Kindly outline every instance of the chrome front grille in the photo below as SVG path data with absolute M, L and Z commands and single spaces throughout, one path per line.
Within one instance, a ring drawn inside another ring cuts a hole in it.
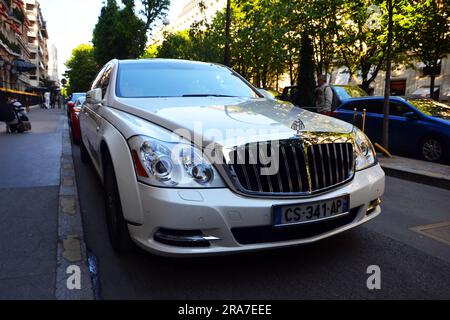
M 354 165 L 353 145 L 349 143 L 328 143 L 305 146 L 301 140 L 284 140 L 286 141 L 266 142 L 264 147 L 256 143 L 234 148 L 229 152 L 229 158 L 234 160 L 228 162 L 227 166 L 237 189 L 244 193 L 259 195 L 307 195 L 335 187 L 351 179 L 354 174 Z M 272 148 L 278 147 L 278 169 L 275 174 L 267 175 L 262 174 L 261 170 L 270 166 L 267 162 L 267 157 L 276 156 Z M 260 150 L 268 150 L 263 152 Z

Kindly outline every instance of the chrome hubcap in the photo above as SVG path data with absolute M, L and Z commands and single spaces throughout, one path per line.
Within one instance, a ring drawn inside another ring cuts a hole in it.
M 428 139 L 423 145 L 422 152 L 425 158 L 430 161 L 436 161 L 440 159 L 442 155 L 442 148 L 440 142 L 434 139 Z

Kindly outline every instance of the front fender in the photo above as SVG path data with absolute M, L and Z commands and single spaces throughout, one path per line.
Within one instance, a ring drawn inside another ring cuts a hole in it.
M 118 130 L 110 124 L 106 123 L 104 130 L 102 142 L 103 146 L 107 148 L 110 154 L 112 159 L 121 200 L 123 214 L 126 221 L 132 224 L 140 225 L 144 223 L 144 220 L 142 206 L 134 165 L 127 142 Z

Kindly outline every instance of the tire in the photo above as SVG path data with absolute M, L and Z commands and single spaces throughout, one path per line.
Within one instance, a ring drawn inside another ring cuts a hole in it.
M 90 164 L 91 161 L 90 156 L 81 138 L 80 145 L 80 151 L 81 161 L 85 164 Z
M 111 157 L 107 152 L 104 158 L 104 189 L 105 211 L 107 227 L 111 245 L 115 251 L 123 253 L 132 251 L 135 247 L 129 233 L 128 226 L 124 218 L 120 200 L 120 196 Z
M 434 137 L 427 137 L 422 140 L 422 141 L 420 145 L 420 149 L 419 151 L 422 158 L 427 161 L 434 162 L 442 162 L 445 158 L 446 154 L 445 150 L 444 145 L 441 140 L 441 139 Z
M 10 130 L 11 133 L 15 133 L 18 129 L 17 125 L 11 125 L 9 126 Z

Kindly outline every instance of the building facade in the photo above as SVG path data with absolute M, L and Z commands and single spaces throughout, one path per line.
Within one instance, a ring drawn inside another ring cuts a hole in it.
M 48 47 L 49 47 L 49 54 L 48 73 L 48 77 L 51 82 L 53 82 L 53 85 L 60 87 L 59 75 L 58 68 L 58 53 L 56 45 L 52 43 L 50 43 Z
M 28 46 L 28 32 L 30 24 L 27 17 L 25 9 L 25 3 L 21 0 L 8 0 L 10 1 L 0 0 L 0 88 L 8 89 L 23 90 L 27 88 L 30 84 L 29 73 L 34 67 L 30 64 L 30 52 Z
M 217 12 L 225 9 L 227 1 L 225 0 L 187 0 L 183 6 L 178 16 L 170 21 L 170 24 L 161 27 L 152 37 L 152 43 L 159 44 L 164 41 L 164 35 L 167 33 L 174 33 L 180 31 L 189 29 L 193 23 L 205 20 L 210 23 L 215 16 Z
M 43 17 L 39 2 L 35 0 L 25 0 L 26 8 L 26 14 L 30 24 L 28 32 L 28 48 L 30 52 L 30 61 L 37 67 L 34 73 L 30 75 L 30 84 L 34 87 L 46 86 L 49 74 L 49 65 L 48 36 L 46 23 Z
M 416 60 L 411 56 L 412 63 L 413 67 L 408 67 L 404 65 L 397 66 L 392 72 L 391 79 L 391 94 L 397 96 L 404 96 L 430 98 L 430 84 L 431 80 L 429 75 L 429 71 L 423 63 Z M 440 66 L 437 71 L 435 82 L 435 89 L 434 98 L 446 102 L 450 102 L 450 53 L 446 58 L 442 59 Z M 332 75 L 332 83 L 339 85 L 351 84 L 356 85 L 362 82 L 356 77 L 350 79 L 345 67 L 342 67 L 335 70 Z M 380 72 L 371 86 L 374 95 L 380 96 L 384 95 L 385 81 L 385 72 Z

